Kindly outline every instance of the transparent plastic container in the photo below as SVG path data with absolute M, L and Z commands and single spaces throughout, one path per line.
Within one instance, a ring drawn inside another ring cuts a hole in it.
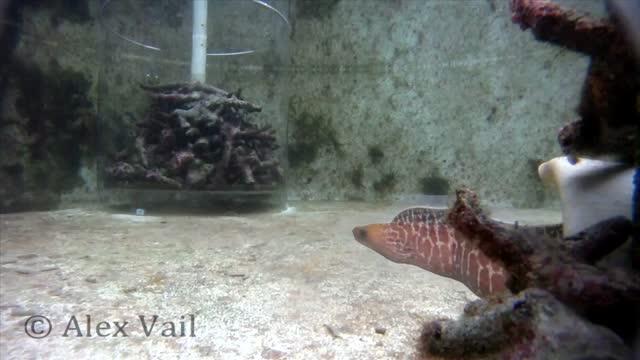
M 287 66 L 289 59 L 288 42 L 291 29 L 288 18 L 289 0 L 234 0 L 154 1 L 111 0 L 101 3 L 101 63 L 99 89 L 99 179 L 102 198 L 108 205 L 140 207 L 150 206 L 205 207 L 223 204 L 259 204 L 284 205 L 285 191 L 287 108 Z M 199 48 L 203 56 L 197 57 L 197 44 L 207 44 Z M 199 67 L 206 77 L 205 82 L 195 69 Z M 205 62 L 205 67 L 199 66 L 198 61 Z

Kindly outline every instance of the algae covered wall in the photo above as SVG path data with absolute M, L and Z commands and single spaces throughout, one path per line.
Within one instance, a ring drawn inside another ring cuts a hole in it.
M 285 61 L 263 62 L 264 66 L 254 66 L 259 59 L 217 59 L 208 67 L 208 79 L 214 84 L 232 91 L 240 89 L 245 97 L 265 106 L 263 122 L 272 123 L 283 134 L 289 127 L 286 148 L 289 154 L 288 189 L 290 199 L 390 199 L 418 193 L 439 194 L 464 184 L 476 189 L 486 201 L 529 207 L 547 205 L 553 197 L 541 187 L 535 171 L 537 163 L 560 153 L 555 138 L 558 127 L 573 119 L 588 60 L 573 53 L 538 42 L 511 23 L 507 0 L 291 0 L 288 10 L 292 24 L 289 66 Z M 66 78 L 46 87 L 45 95 L 70 90 L 69 100 L 76 99 L 72 112 L 63 113 L 64 125 L 44 125 L 49 143 L 40 143 L 41 149 L 54 149 L 47 161 L 36 161 L 39 171 L 34 171 L 30 144 L 13 144 L 10 148 L 3 142 L 3 166 L 15 187 L 2 189 L 8 194 L 40 188 L 67 194 L 62 199 L 92 198 L 97 186 L 95 155 L 119 149 L 131 138 L 132 125 L 146 111 L 147 97 L 137 86 L 144 81 L 169 82 L 185 78 L 188 70 L 190 7 L 175 7 L 185 2 L 169 0 L 142 3 L 153 6 L 154 12 L 136 13 L 136 1 L 117 1 L 118 9 L 110 19 L 126 34 L 161 34 L 155 40 L 173 50 L 160 57 L 115 39 L 98 28 L 99 0 L 39 2 L 21 2 L 22 17 L 11 26 L 18 31 L 12 53 L 11 67 L 5 67 L 2 126 L 4 138 L 27 128 L 31 117 L 15 107 L 29 90 L 15 71 L 16 64 L 23 64 L 28 74 L 41 72 L 44 79 Z M 603 0 L 557 0 L 561 4 L 603 15 Z M 65 100 L 44 96 L 48 101 L 29 111 L 50 114 L 52 101 L 59 104 Z M 66 162 L 69 151 L 76 155 L 70 167 Z M 77 146 L 49 147 L 64 142 Z
M 289 119 L 292 134 L 314 134 L 307 137 L 291 138 L 293 148 L 307 150 L 292 157 L 291 195 L 300 198 L 354 199 L 393 198 L 402 194 L 437 193 L 464 184 L 477 190 L 484 200 L 524 207 L 547 205 L 553 197 L 542 188 L 537 177 L 537 163 L 561 153 L 555 139 L 558 128 L 575 117 L 574 111 L 589 60 L 562 49 L 537 42 L 511 22 L 507 0 L 347 0 L 297 1 L 298 9 L 292 41 L 292 83 Z M 574 0 L 557 3 L 596 14 L 604 14 L 603 0 Z
M 96 26 L 92 15 L 95 11 L 94 4 L 82 1 L 74 2 L 59 0 L 44 1 L 33 0 L 29 1 L 6 1 L 2 3 L 5 17 L 0 32 L 0 185 L 0 211 L 52 208 L 59 203 L 61 193 L 69 194 L 68 198 L 94 198 L 96 183 L 94 167 L 95 145 L 97 64 L 96 59 Z

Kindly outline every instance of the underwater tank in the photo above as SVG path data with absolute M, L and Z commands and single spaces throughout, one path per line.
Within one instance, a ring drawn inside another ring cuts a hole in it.
M 41 1 L 0 0 L 0 359 L 122 358 L 127 359 L 634 359 L 640 355 L 640 250 L 637 191 L 640 78 L 640 5 L 634 0 L 123 0 Z

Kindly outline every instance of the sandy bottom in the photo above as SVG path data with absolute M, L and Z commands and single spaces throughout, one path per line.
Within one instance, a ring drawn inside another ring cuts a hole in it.
M 155 214 L 149 210 L 145 216 L 124 215 L 96 209 L 80 209 L 0 215 L 0 338 L 0 359 L 130 358 L 143 359 L 207 358 L 220 359 L 411 359 L 422 322 L 436 318 L 454 318 L 460 314 L 465 303 L 476 297 L 459 283 L 411 266 L 392 263 L 353 240 L 350 230 L 357 225 L 390 221 L 399 207 L 352 203 L 298 203 L 295 211 L 237 215 L 195 215 Z M 556 216 L 531 212 L 522 216 L 543 219 Z M 504 210 L 502 214 L 513 217 L 514 211 Z

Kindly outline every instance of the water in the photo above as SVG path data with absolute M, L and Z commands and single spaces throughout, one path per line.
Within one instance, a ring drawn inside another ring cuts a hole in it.
M 575 117 L 590 57 L 537 40 L 511 21 L 509 2 L 489 0 L 208 0 L 204 69 L 191 61 L 192 39 L 203 40 L 192 34 L 193 4 L 180 0 L 97 0 L 28 4 L 15 0 L 0 4 L 0 58 L 3 63 L 0 111 L 0 353 L 1 359 L 61 358 L 366 359 L 414 359 L 425 322 L 458 319 L 482 307 L 478 297 L 462 283 L 412 265 L 390 261 L 379 248 L 368 248 L 354 239 L 353 227 L 389 223 L 402 210 L 417 206 L 444 209 L 453 205 L 457 189 L 467 187 L 476 192 L 488 215 L 501 224 L 538 227 L 560 224 L 569 215 L 581 219 L 629 214 L 632 168 L 610 183 L 623 184 L 612 190 L 600 175 L 555 187 L 539 180 L 538 165 L 563 154 L 556 138 L 559 128 Z M 557 301 L 522 293 L 537 299 L 536 331 L 545 332 L 533 346 L 538 359 L 556 350 L 560 359 L 575 350 L 593 356 L 591 345 L 607 355 L 629 352 L 634 342 L 575 316 Z M 593 180 L 602 193 L 588 198 L 619 204 L 596 215 L 587 208 L 571 209 L 565 196 L 587 189 Z M 490 349 L 479 358 L 497 358 L 501 326 L 488 326 L 480 342 Z M 557 0 L 561 5 L 603 16 L 607 13 L 599 0 Z M 518 312 L 529 300 L 511 297 L 502 306 Z M 196 67 L 204 72 L 206 84 L 191 84 Z M 469 325 L 468 334 L 482 327 Z

